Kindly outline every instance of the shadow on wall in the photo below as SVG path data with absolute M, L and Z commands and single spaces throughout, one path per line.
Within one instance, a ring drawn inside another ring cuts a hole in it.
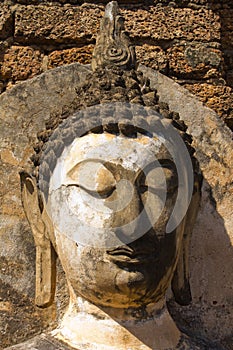
M 232 272 L 233 264 L 233 248 L 225 227 L 224 220 L 218 213 L 216 209 L 216 202 L 212 196 L 211 189 L 208 183 L 204 180 L 202 191 L 202 197 L 201 206 L 192 236 L 191 250 L 190 255 L 190 278 L 192 297 L 192 303 L 188 306 L 179 306 L 172 298 L 168 302 L 168 308 L 172 315 L 178 326 L 188 334 L 220 341 L 228 350 L 232 350 L 233 330 L 231 326 L 233 323 L 233 276 Z

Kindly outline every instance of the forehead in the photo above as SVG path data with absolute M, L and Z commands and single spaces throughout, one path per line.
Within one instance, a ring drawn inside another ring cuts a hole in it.
M 110 162 L 114 164 L 119 164 L 126 169 L 134 171 L 145 168 L 148 164 L 164 158 L 172 158 L 164 146 L 164 140 L 160 139 L 157 137 L 150 137 L 139 133 L 137 138 L 129 138 L 124 136 L 105 133 L 102 134 L 89 134 L 80 138 L 76 138 L 70 145 L 66 147 L 58 160 L 50 181 L 50 190 L 57 188 L 57 184 L 65 184 L 67 175 L 76 165 L 85 161 L 91 160 L 102 163 L 106 162 Z
M 137 161 L 142 167 L 145 160 L 145 154 L 149 157 L 154 157 L 155 155 L 160 153 L 162 146 L 162 141 L 157 138 L 154 138 L 142 135 L 136 138 L 130 138 L 123 136 L 105 133 L 103 134 L 90 134 L 83 137 L 75 139 L 65 154 L 64 165 L 69 168 L 83 160 L 90 159 L 97 159 L 105 161 L 121 162 L 124 167 L 131 166 L 131 163 Z

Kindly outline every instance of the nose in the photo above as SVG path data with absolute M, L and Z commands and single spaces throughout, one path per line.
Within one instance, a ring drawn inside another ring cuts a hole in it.
M 124 243 L 128 243 L 133 241 L 139 238 L 146 232 L 150 230 L 151 224 L 145 209 L 136 184 L 133 181 L 133 179 L 128 177 L 128 179 L 121 179 L 117 184 L 115 192 L 107 202 L 108 207 L 113 211 L 111 224 L 114 230 L 117 237 Z
M 128 224 L 135 221 L 138 217 L 143 208 L 142 202 L 141 201 L 136 187 L 134 183 L 128 179 L 121 179 L 117 184 L 115 193 L 115 197 L 112 203 L 112 208 L 114 211 L 114 216 L 113 214 L 114 220 L 114 227 L 123 227 Z

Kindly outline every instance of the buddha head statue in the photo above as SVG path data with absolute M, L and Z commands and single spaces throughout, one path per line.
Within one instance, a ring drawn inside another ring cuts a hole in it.
M 187 304 L 191 297 L 188 279 L 188 246 L 192 229 L 197 213 L 200 195 L 200 178 L 191 138 L 186 132 L 186 127 L 175 112 L 171 112 L 166 104 L 159 102 L 156 92 L 150 87 L 150 83 L 136 68 L 134 51 L 123 29 L 123 22 L 114 1 L 107 6 L 93 58 L 93 71 L 84 84 L 77 88 L 77 98 L 61 116 L 52 116 L 47 123 L 47 129 L 39 133 L 31 173 L 21 172 L 23 205 L 34 236 L 37 251 L 36 274 L 36 303 L 43 308 L 52 302 L 55 288 L 55 258 L 58 254 L 66 275 L 72 300 L 78 297 L 116 316 L 116 310 L 146 317 L 147 306 L 158 304 L 163 300 L 170 283 L 176 300 L 181 304 Z

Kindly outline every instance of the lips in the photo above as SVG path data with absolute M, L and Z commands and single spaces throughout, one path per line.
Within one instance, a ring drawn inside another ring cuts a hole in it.
M 110 260 L 116 263 L 119 262 L 119 263 L 136 264 L 148 263 L 154 260 L 156 260 L 156 251 L 151 249 L 134 249 L 130 247 L 126 246 L 122 247 L 106 251 L 108 252 L 106 253 L 110 256 Z

